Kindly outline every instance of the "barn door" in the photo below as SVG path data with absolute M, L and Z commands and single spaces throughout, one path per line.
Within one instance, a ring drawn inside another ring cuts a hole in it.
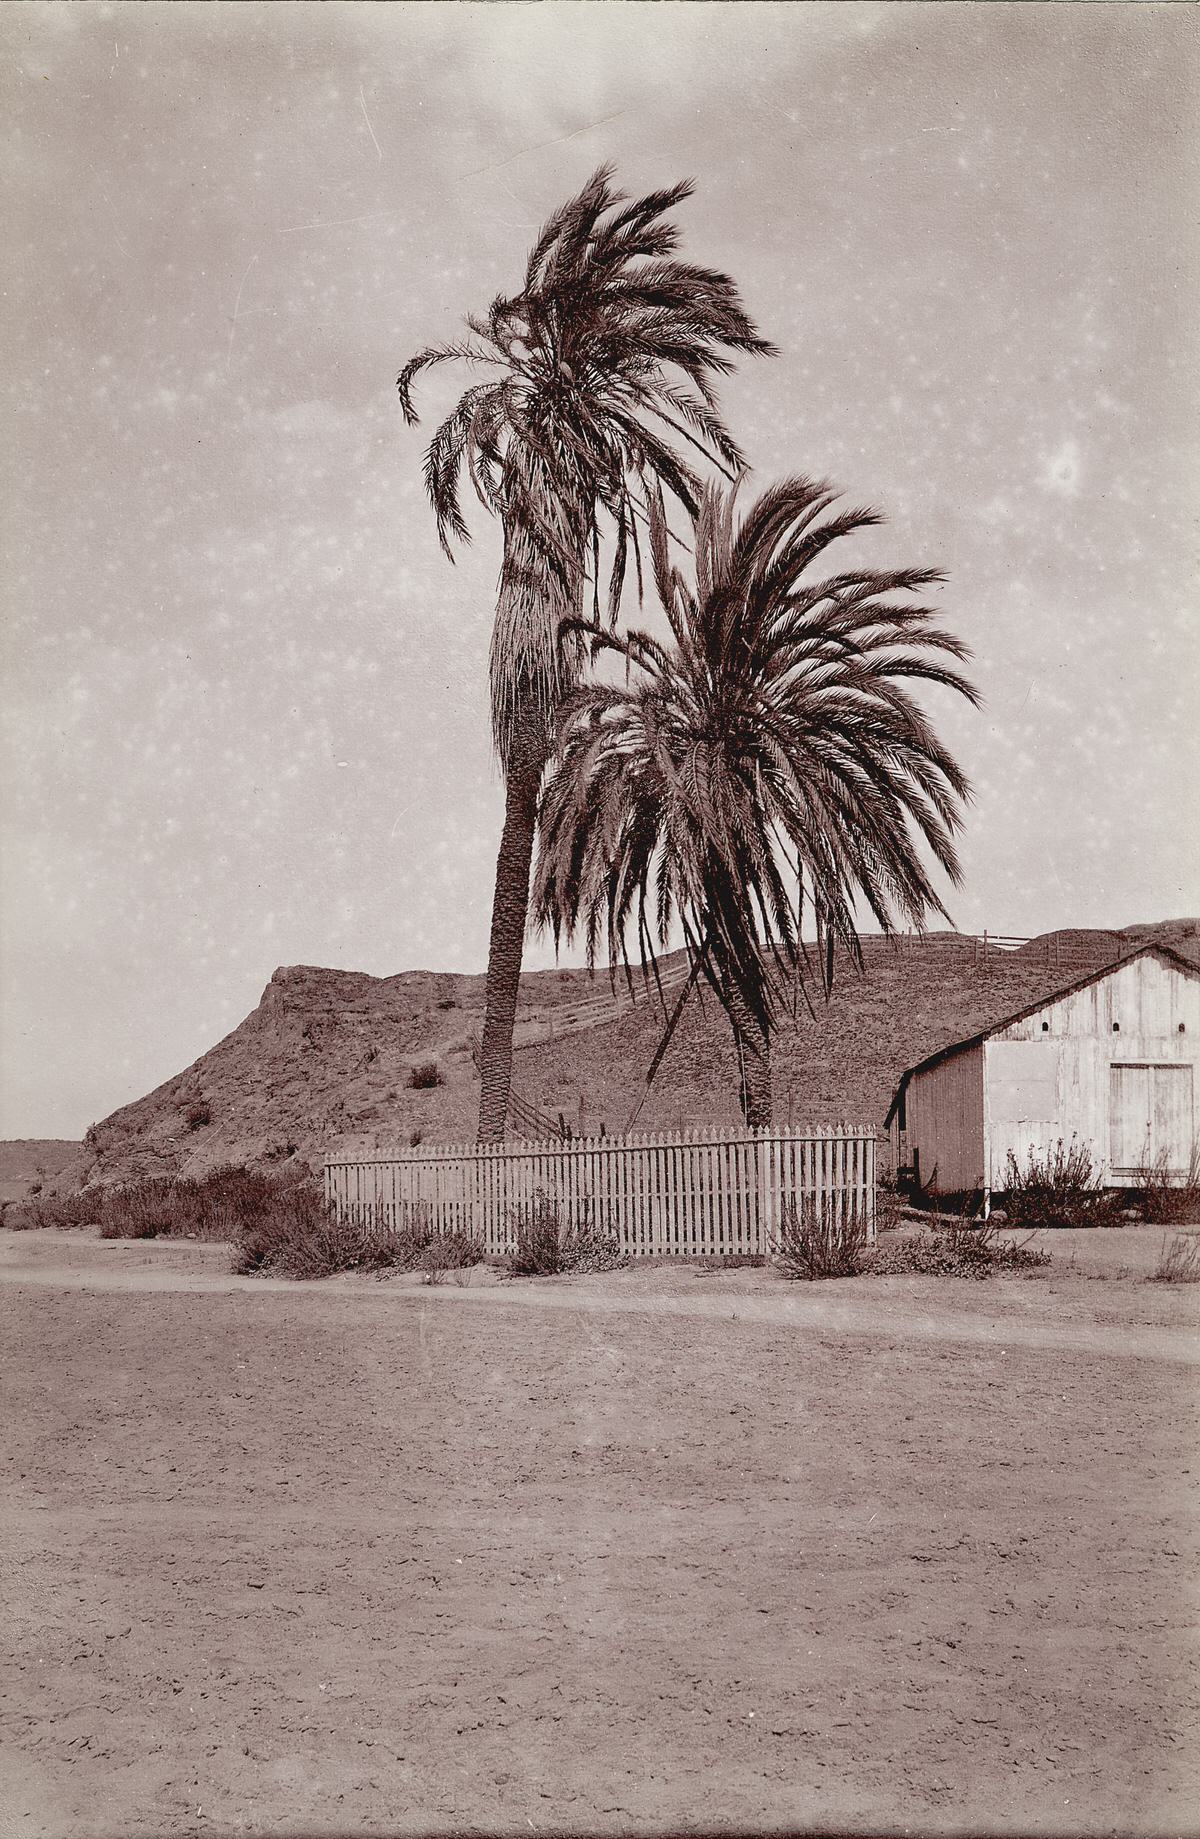
M 1152 1097 L 1149 1065 L 1112 1065 L 1110 1071 L 1110 1166 L 1116 1170 L 1133 1171 L 1150 1159 Z
M 1133 1171 L 1145 1166 L 1161 1165 L 1174 1173 L 1187 1169 L 1193 1141 L 1192 1067 L 1188 1065 L 1125 1064 L 1110 1067 L 1110 1165 L 1114 1170 Z
M 1193 1099 L 1192 1084 L 1193 1070 L 1190 1065 L 1160 1065 L 1152 1068 L 1151 1145 L 1155 1161 L 1162 1161 L 1170 1172 L 1181 1173 L 1188 1168 L 1193 1142 Z

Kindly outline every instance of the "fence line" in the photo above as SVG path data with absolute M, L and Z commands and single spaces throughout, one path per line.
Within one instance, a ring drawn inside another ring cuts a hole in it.
M 788 1201 L 807 1206 L 824 1219 L 861 1220 L 874 1237 L 875 1135 L 871 1128 L 846 1126 L 804 1128 L 776 1126 L 756 1131 L 713 1128 L 626 1138 L 609 1137 L 520 1143 L 421 1146 L 372 1157 L 326 1158 L 325 1194 L 339 1219 L 357 1222 L 375 1231 L 402 1230 L 420 1223 L 439 1233 L 463 1231 L 481 1240 L 486 1256 L 502 1256 L 515 1248 L 519 1219 L 542 1194 L 555 1205 L 568 1231 L 601 1230 L 631 1256 L 763 1255 L 770 1250 Z

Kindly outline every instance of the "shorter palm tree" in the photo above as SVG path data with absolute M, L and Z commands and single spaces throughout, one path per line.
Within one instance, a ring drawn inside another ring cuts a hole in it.
M 645 973 L 678 921 L 693 964 L 726 1010 L 739 1052 L 743 1114 L 752 1127 L 771 1122 L 770 1039 L 779 1004 L 807 962 L 801 939 L 807 917 L 815 927 L 820 980 L 828 994 L 839 944 L 862 966 L 855 910 L 862 901 L 884 932 L 946 913 L 930 875 L 933 862 L 957 885 L 961 875 L 953 842 L 970 787 L 905 684 L 928 681 L 979 700 L 955 665 L 969 654 L 912 595 L 944 579 L 937 570 L 853 571 L 807 579 L 831 543 L 883 521 L 870 509 L 835 511 L 836 494 L 825 484 L 793 477 L 765 491 L 739 524 L 735 489 L 707 488 L 696 519 L 694 589 L 671 564 L 661 498 L 655 503 L 651 534 L 654 577 L 674 642 L 578 623 L 597 655 L 614 652 L 624 665 L 624 681 L 593 681 L 571 692 L 560 711 L 556 757 L 542 798 L 533 910 L 559 941 L 583 935 L 591 964 L 605 941 L 610 965 L 631 964 L 630 929 Z

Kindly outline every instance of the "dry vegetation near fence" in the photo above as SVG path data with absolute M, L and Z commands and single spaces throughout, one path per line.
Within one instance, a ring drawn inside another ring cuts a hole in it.
M 1050 1265 L 1051 1253 L 1030 1243 L 1031 1235 L 1016 1239 L 992 1223 L 952 1218 L 897 1230 L 887 1228 L 872 1242 L 865 1223 L 857 1213 L 818 1209 L 802 1201 L 799 1206 L 789 1201 L 772 1249 L 773 1266 L 789 1279 L 813 1281 L 861 1276 L 885 1277 L 906 1275 L 982 1279 L 998 1274 L 1036 1271 Z
M 249 1229 L 270 1223 L 299 1235 L 311 1229 L 325 1211 L 320 1183 L 304 1175 L 280 1175 L 242 1168 L 220 1168 L 201 1178 L 160 1176 L 120 1185 L 94 1185 L 59 1196 L 39 1196 L 6 1209 L 4 1224 L 15 1230 L 94 1228 L 105 1238 L 181 1238 L 234 1241 Z
M 1200 1237 L 1194 1234 L 1176 1233 L 1169 1243 L 1164 1238 L 1158 1263 L 1150 1277 L 1150 1281 L 1174 1284 L 1187 1283 L 1200 1283 Z
M 616 1235 L 600 1221 L 573 1228 L 563 1221 L 555 1201 L 539 1191 L 530 1202 L 520 1203 L 509 1211 L 516 1248 L 507 1260 L 508 1271 L 515 1277 L 589 1273 L 624 1268 L 629 1262 Z
M 315 1179 L 226 1168 L 198 1180 L 164 1177 L 116 1188 L 94 1187 L 63 1198 L 35 1199 L 9 1211 L 7 1223 L 29 1229 L 93 1228 L 104 1238 L 216 1240 L 232 1243 L 235 1273 L 312 1280 L 349 1272 L 421 1271 L 435 1284 L 448 1272 L 467 1270 L 484 1260 L 484 1245 L 468 1233 L 436 1231 L 425 1202 L 401 1203 L 391 1226 L 378 1228 L 330 1210 Z M 986 1277 L 994 1271 L 1032 1269 L 1049 1262 L 1048 1252 L 1027 1249 L 989 1227 L 951 1219 L 870 1241 L 864 1216 L 855 1208 L 819 1207 L 806 1197 L 786 1204 L 770 1257 L 705 1258 L 708 1266 L 771 1264 L 786 1277 L 813 1280 L 864 1275 L 920 1275 Z M 577 1227 L 564 1220 L 554 1199 L 539 1191 L 531 1201 L 513 1205 L 507 1213 L 514 1250 L 496 1263 L 512 1277 L 588 1274 L 621 1269 L 631 1262 L 602 1215 Z M 884 1228 L 898 1217 L 894 1192 L 884 1184 L 879 1191 L 878 1215 Z
M 1147 1222 L 1160 1225 L 1189 1224 L 1200 1225 L 1200 1144 L 1193 1144 L 1187 1169 L 1181 1178 L 1169 1174 L 1164 1158 L 1144 1164 L 1138 1173 L 1134 1196 L 1136 1206 Z
M 1103 1186 L 1089 1148 L 1074 1138 L 1067 1144 L 1062 1138 L 1044 1152 L 1031 1150 L 1023 1164 L 1009 1150 L 1002 1199 L 1008 1225 L 1024 1230 L 1102 1226 L 1113 1223 L 1123 1203 L 1119 1193 Z

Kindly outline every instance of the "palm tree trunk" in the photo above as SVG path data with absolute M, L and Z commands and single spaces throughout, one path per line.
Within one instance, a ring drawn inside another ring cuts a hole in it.
M 546 742 L 532 735 L 525 739 L 518 738 L 512 750 L 506 780 L 505 819 L 497 862 L 486 986 L 486 1005 L 481 1047 L 481 1094 L 477 1136 L 479 1141 L 492 1142 L 503 1139 L 510 1096 L 514 1029 L 528 907 L 530 875 L 540 785 L 547 755 Z
M 749 1129 L 769 1126 L 773 1121 L 773 1109 L 769 1036 L 737 990 L 728 992 L 728 1009 L 739 1061 L 739 1097 L 745 1121 Z

